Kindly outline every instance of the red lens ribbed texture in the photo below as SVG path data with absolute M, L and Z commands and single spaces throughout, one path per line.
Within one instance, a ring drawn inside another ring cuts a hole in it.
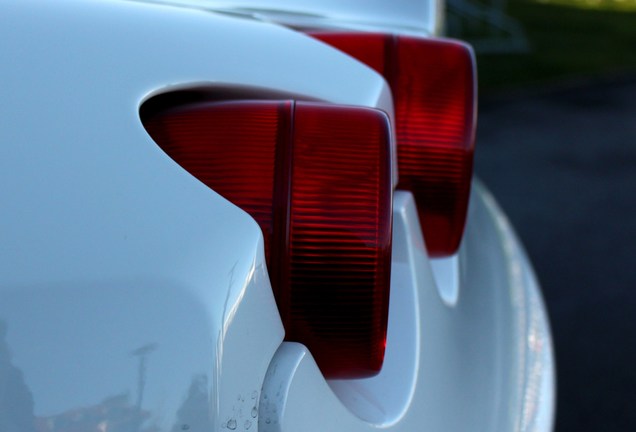
M 243 101 L 199 104 L 169 109 L 145 119 L 144 124 L 152 137 L 179 164 L 204 183 L 252 215 L 264 231 L 267 261 L 273 288 L 286 331 L 286 339 L 300 342 L 308 346 L 324 374 L 329 377 L 360 377 L 373 375 L 381 369 L 385 347 L 390 277 L 392 192 L 390 165 L 390 126 L 385 113 L 371 109 L 286 101 Z
M 459 246 L 464 230 L 472 172 L 476 108 L 476 92 L 474 56 L 470 47 L 457 41 L 366 33 L 319 32 L 312 35 L 360 60 L 384 75 L 391 87 L 395 105 L 399 176 L 398 188 L 411 191 L 415 197 L 428 251 L 433 256 L 446 256 L 455 253 Z M 384 65 L 378 62 L 384 58 Z
M 466 45 L 451 41 L 398 37 L 396 47 L 397 66 L 394 76 L 393 92 L 395 101 L 398 144 L 399 188 L 412 191 L 418 206 L 418 210 L 429 253 L 434 256 L 450 255 L 458 249 L 463 234 L 471 182 L 474 141 L 476 104 L 474 65 L 472 51 Z
M 305 342 L 313 353 L 325 374 L 332 377 L 365 376 L 380 371 L 384 354 L 390 269 L 391 204 L 392 196 L 390 173 L 390 142 L 388 118 L 377 110 L 305 104 L 298 102 L 295 114 L 289 237 L 289 296 L 282 301 L 289 301 L 289 315 L 285 321 L 290 324 L 288 338 Z
M 291 109 L 291 103 L 256 102 L 247 103 L 208 103 L 172 109 L 156 116 L 144 123 L 149 133 L 162 149 L 186 170 L 212 189 L 250 214 L 259 224 L 264 233 L 266 254 L 269 258 L 273 233 L 273 209 L 276 150 L 275 142 L 289 135 L 286 120 Z

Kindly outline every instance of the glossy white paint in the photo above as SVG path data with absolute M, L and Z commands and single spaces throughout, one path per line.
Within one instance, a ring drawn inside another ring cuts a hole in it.
M 448 257 L 430 259 L 431 270 L 440 296 L 449 306 L 453 306 L 457 303 L 459 295 L 460 273 L 459 260 L 459 256 L 457 253 Z
M 261 232 L 253 220 L 181 169 L 152 142 L 139 122 L 138 107 L 150 97 L 174 88 L 250 88 L 345 104 L 379 107 L 392 115 L 391 95 L 383 79 L 364 66 L 325 45 L 287 29 L 248 18 L 230 2 L 222 13 L 142 2 L 105 1 L 1 2 L 0 67 L 0 200 L 5 210 L 0 216 L 0 372 L 9 400 L 0 400 L 0 430 L 39 431 L 64 432 L 70 420 L 86 430 L 107 430 L 116 423 L 135 431 L 261 430 L 266 431 L 466 430 L 548 432 L 553 418 L 554 384 L 551 344 L 542 301 L 530 266 L 508 224 L 489 194 L 476 185 L 465 241 L 458 256 L 431 269 L 410 194 L 396 193 L 391 312 L 386 363 L 380 375 L 371 379 L 324 381 L 304 346 L 285 342 L 263 259 Z M 366 16 L 360 2 L 322 3 L 312 11 L 299 1 L 286 17 L 295 21 L 300 10 L 336 19 L 339 25 L 365 26 L 409 28 L 407 21 L 392 20 L 387 2 L 373 1 Z M 420 20 L 420 2 L 401 2 L 394 12 Z M 251 11 L 247 15 L 281 17 L 281 12 Z M 418 32 L 431 31 L 429 16 Z M 240 6 L 260 8 L 260 2 L 245 3 Z
M 440 33 L 444 24 L 443 20 L 444 4 L 443 0 L 271 0 L 135 0 L 139 1 L 181 5 L 208 10 L 223 11 L 233 14 L 254 17 L 261 20 L 269 20 L 301 27 L 332 28 L 341 28 L 409 33 L 424 35 L 435 35 Z
M 0 416 L 0 430 L 30 431 L 34 421 L 47 431 L 65 431 L 67 422 L 76 421 L 79 429 L 107 428 L 121 422 L 134 430 L 218 430 L 238 425 L 256 428 L 258 396 L 266 368 L 284 336 L 263 262 L 261 231 L 252 219 L 182 170 L 151 141 L 140 123 L 138 108 L 147 97 L 173 87 L 250 86 L 345 104 L 379 106 L 391 113 L 391 98 L 383 79 L 350 58 L 311 39 L 278 26 L 188 9 L 126 2 L 23 2 L 0 3 L 0 56 L 4 61 L 0 73 L 0 144 L 0 202 L 4 203 L 0 221 L 0 376 L 14 377 L 1 383 L 10 397 Z
M 386 366 L 378 377 L 362 380 L 325 382 L 306 348 L 296 343 L 282 343 L 270 366 L 261 397 L 260 430 L 268 432 L 341 430 L 355 432 L 379 430 L 396 431 L 551 431 L 554 412 L 554 360 L 546 314 L 531 267 L 507 221 L 488 192 L 477 184 L 472 196 L 467 232 L 459 254 L 461 272 L 459 297 L 454 305 L 444 302 L 440 297 L 423 244 L 415 207 L 410 193 L 396 192 L 394 212 L 394 255 Z

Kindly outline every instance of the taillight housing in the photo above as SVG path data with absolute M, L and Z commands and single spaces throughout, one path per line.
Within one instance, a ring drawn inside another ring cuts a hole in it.
M 273 288 L 288 340 L 301 342 L 308 346 L 326 377 L 361 377 L 376 374 L 382 366 L 386 336 L 391 254 L 392 196 L 390 145 L 391 137 L 389 121 L 385 113 L 374 109 L 295 101 L 261 101 L 255 100 L 197 103 L 164 109 L 143 116 L 144 125 L 158 145 L 181 166 L 211 188 L 250 214 L 259 224 L 264 234 L 266 258 Z
M 366 64 L 384 76 L 392 90 L 395 107 L 399 180 L 398 189 L 411 191 L 414 195 L 429 255 L 437 257 L 452 255 L 458 249 L 464 230 L 471 182 L 476 122 L 476 69 L 473 51 L 468 45 L 455 40 L 372 33 L 348 32 L 310 32 L 311 35 L 339 49 Z

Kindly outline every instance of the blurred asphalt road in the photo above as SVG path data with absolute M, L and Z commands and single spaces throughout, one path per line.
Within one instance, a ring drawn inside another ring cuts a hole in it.
M 558 399 L 556 432 L 585 431 L 621 432 L 636 430 L 636 78 L 618 81 L 580 85 L 560 89 L 487 100 L 481 105 L 476 154 L 476 173 L 494 193 L 520 235 L 532 260 L 541 283 L 551 319 L 557 359 Z

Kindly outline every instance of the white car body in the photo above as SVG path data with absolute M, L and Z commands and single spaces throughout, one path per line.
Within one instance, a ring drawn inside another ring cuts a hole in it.
M 432 36 L 439 30 L 440 4 L 404 0 L 399 7 L 380 0 L 369 2 L 220 2 L 164 4 L 122 1 L 2 2 L 0 34 L 0 201 L 4 207 L 0 219 L 0 432 L 133 431 L 375 431 L 551 431 L 554 414 L 554 364 L 547 316 L 531 266 L 504 215 L 484 187 L 474 183 L 465 235 L 457 256 L 434 260 L 428 258 L 411 193 L 395 192 L 392 275 L 387 352 L 383 369 L 376 378 L 326 381 L 302 344 L 286 342 L 264 262 L 262 234 L 253 219 L 183 170 L 150 139 L 138 116 L 142 102 L 168 89 L 211 86 L 266 89 L 309 99 L 378 108 L 393 116 L 390 90 L 382 77 L 352 58 L 305 35 L 265 20 L 287 21 L 301 18 L 333 27 L 386 29 Z

